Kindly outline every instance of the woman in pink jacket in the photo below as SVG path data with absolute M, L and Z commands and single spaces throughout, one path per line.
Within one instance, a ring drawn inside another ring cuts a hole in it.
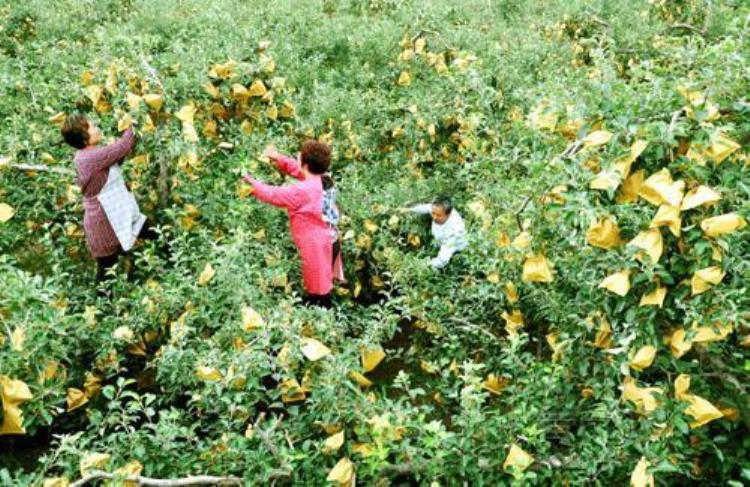
M 272 148 L 266 149 L 266 155 L 275 162 L 279 170 L 299 180 L 295 185 L 278 187 L 265 184 L 247 175 L 243 177 L 253 188 L 253 195 L 259 200 L 287 210 L 289 215 L 292 238 L 299 251 L 302 263 L 302 273 L 306 303 L 330 308 L 333 279 L 344 281 L 343 268 L 338 239 L 338 231 L 339 211 L 336 205 L 336 190 L 331 176 L 327 173 L 330 165 L 330 148 L 325 144 L 310 139 L 302 145 L 299 161 L 279 153 Z

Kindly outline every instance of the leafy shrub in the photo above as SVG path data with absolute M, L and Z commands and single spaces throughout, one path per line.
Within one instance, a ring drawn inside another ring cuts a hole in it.
M 747 7 L 699 2 L 502 2 L 498 5 L 476 0 L 456 5 L 439 2 L 283 2 L 253 6 L 227 2 L 108 2 L 54 6 L 37 2 L 3 11 L 1 19 L 32 18 L 35 35 L 24 34 L 22 58 L 4 52 L 0 131 L 2 151 L 0 199 L 14 210 L 0 232 L 0 376 L 27 384 L 31 398 L 20 403 L 26 436 L 3 437 L 1 480 L 9 484 L 37 484 L 50 477 L 79 478 L 81 462 L 94 452 L 110 455 L 102 467 L 113 471 L 139 461 L 144 475 L 167 478 L 195 474 L 236 475 L 248 483 L 322 484 L 336 464 L 349 458 L 359 482 L 533 484 L 619 482 L 652 476 L 660 483 L 740 482 L 748 478 L 748 419 L 747 228 L 713 237 L 701 226 L 711 217 L 730 213 L 749 218 L 746 137 L 750 124 L 742 43 Z M 70 152 L 57 144 L 59 117 L 74 110 L 88 113 L 110 134 L 134 122 L 140 141 L 124 170 L 139 202 L 162 234 L 121 260 L 112 301 L 93 297 L 93 271 L 82 236 L 80 196 L 70 175 L 51 171 L 19 171 L 9 164 L 44 164 L 46 169 L 69 168 Z M 249 200 L 237 180 L 244 171 L 281 185 L 283 181 L 259 155 L 269 141 L 291 153 L 309 136 L 332 143 L 344 217 L 341 227 L 349 284 L 336 290 L 337 309 L 331 313 L 299 307 L 299 270 L 284 214 Z M 664 169 L 689 192 L 703 184 L 722 199 L 679 212 L 680 234 L 656 222 L 663 250 L 655 263 L 627 243 L 651 228 L 659 208 L 642 198 L 623 198 L 624 177 L 643 171 L 644 179 Z M 448 192 L 470 228 L 470 248 L 437 274 L 427 264 L 434 253 L 427 221 L 394 210 Z M 549 261 L 551 282 L 531 282 L 523 273 L 530 253 Z M 696 271 L 715 266 L 723 273 L 720 282 L 697 294 L 691 285 Z M 45 438 L 52 443 L 33 465 L 18 466 L 20 451 Z M 607 276 L 628 270 L 628 290 L 621 296 L 599 287 Z M 607 219 L 616 224 L 620 235 L 608 244 L 594 244 Z M 659 288 L 667 289 L 662 306 L 641 306 L 641 298 Z M 698 404 L 714 415 L 701 426 L 689 404 Z M 651 362 L 639 354 L 648 345 L 656 351 Z M 718 162 L 719 142 L 730 149 L 726 159 Z M 15 413 L 4 398 L 2 422 Z M 309 346 L 325 356 L 311 361 Z

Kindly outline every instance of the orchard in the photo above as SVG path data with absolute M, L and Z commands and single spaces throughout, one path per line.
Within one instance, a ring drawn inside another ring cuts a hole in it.
M 687 485 L 745 485 L 750 483 L 750 184 L 750 6 L 741 1 L 679 0 L 464 0 L 327 0 L 301 1 L 113 0 L 87 2 L 33 0 L 0 4 L 0 484 L 57 487 L 89 485 Z M 285 212 L 259 203 L 243 174 L 277 185 L 289 184 L 263 151 L 269 144 L 291 155 L 308 139 L 329 144 L 341 215 L 338 227 L 347 283 L 334 287 L 332 309 L 303 305 L 299 257 Z M 133 129 L 138 143 L 121 165 L 127 184 L 157 233 L 120 258 L 108 296 L 98 296 L 84 230 L 84 204 L 71 149 L 61 139 L 61 128 L 72 113 L 97 121 L 106 143 Z M 441 270 L 429 265 L 437 251 L 428 218 L 397 210 L 430 200 L 448 194 L 465 221 L 468 244 Z

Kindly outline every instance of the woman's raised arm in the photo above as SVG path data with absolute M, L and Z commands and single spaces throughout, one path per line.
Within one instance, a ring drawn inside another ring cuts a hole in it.
M 132 150 L 135 145 L 135 136 L 133 131 L 130 127 L 118 140 L 111 144 L 103 147 L 97 147 L 88 149 L 83 153 L 85 158 L 98 169 L 105 169 L 113 165 L 122 161 Z
M 271 145 L 265 150 L 265 155 L 275 162 L 278 169 L 284 173 L 294 177 L 299 180 L 304 180 L 304 175 L 302 169 L 298 160 L 294 158 L 278 152 Z
M 289 210 L 293 210 L 303 205 L 306 197 L 304 191 L 296 186 L 284 186 L 282 187 L 269 185 L 256 180 L 248 176 L 244 176 L 245 181 L 252 185 L 253 189 L 253 195 L 259 200 L 273 205 L 279 207 L 285 208 Z

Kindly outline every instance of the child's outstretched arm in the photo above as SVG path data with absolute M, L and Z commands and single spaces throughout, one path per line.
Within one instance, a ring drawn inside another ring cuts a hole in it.
M 399 211 L 403 213 L 409 212 L 419 214 L 431 214 L 432 210 L 432 204 L 419 204 L 414 206 L 400 208 Z

